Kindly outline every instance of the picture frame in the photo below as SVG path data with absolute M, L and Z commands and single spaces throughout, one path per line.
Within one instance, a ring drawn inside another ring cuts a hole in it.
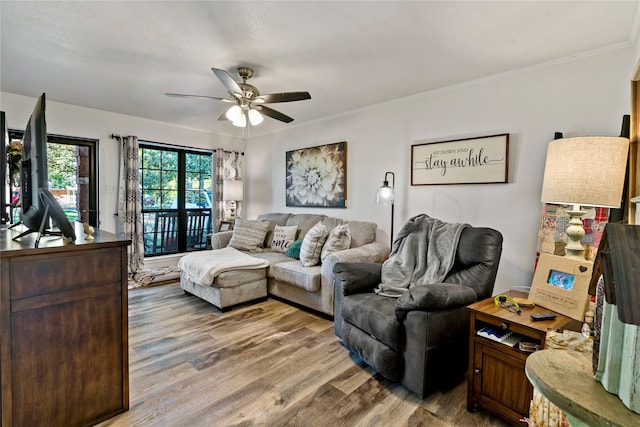
M 528 299 L 541 306 L 580 321 L 584 321 L 584 315 L 589 296 L 588 292 L 594 263 L 586 260 L 579 260 L 545 253 L 541 253 L 538 261 Z
M 411 185 L 470 184 L 508 183 L 508 177 L 509 133 L 436 142 L 418 142 L 411 146 Z
M 234 221 L 228 220 L 220 220 L 216 231 L 219 232 L 225 231 L 229 231 L 233 230 L 234 226 Z
M 347 180 L 347 143 L 341 142 L 287 151 L 285 159 L 286 171 L 285 189 L 286 207 L 312 207 L 335 208 L 346 208 Z

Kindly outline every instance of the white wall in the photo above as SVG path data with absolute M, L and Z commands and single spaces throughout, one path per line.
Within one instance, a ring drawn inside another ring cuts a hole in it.
M 179 127 L 160 122 L 98 110 L 64 104 L 47 100 L 46 109 L 47 132 L 53 134 L 94 139 L 99 140 L 98 146 L 99 196 L 99 212 L 100 228 L 112 232 L 116 232 L 116 218 L 114 214 L 117 210 L 115 189 L 118 184 L 118 142 L 110 138 L 110 134 L 123 135 L 136 135 L 139 139 L 176 145 L 210 149 L 222 147 L 240 151 L 244 151 L 244 142 L 240 139 L 232 139 L 228 137 L 214 135 L 208 132 Z M 0 92 L 0 110 L 5 111 L 9 128 L 23 130 L 36 103 L 36 99 L 4 92 Z
M 244 178 L 248 181 L 245 210 L 249 219 L 265 212 L 316 212 L 348 219 L 376 221 L 384 234 L 378 238 L 386 243 L 390 227 L 390 208 L 375 204 L 375 191 L 382 183 L 385 171 L 393 171 L 396 175 L 395 232 L 409 217 L 422 213 L 448 221 L 496 228 L 504 234 L 504 247 L 495 292 L 502 292 L 514 286 L 529 286 L 532 278 L 541 208 L 540 195 L 547 145 L 556 131 L 563 132 L 565 137 L 584 135 L 619 135 L 622 117 L 630 112 L 630 80 L 636 60 L 635 45 L 617 50 L 524 70 L 440 90 L 376 106 L 347 115 L 296 127 L 288 127 L 285 131 L 250 139 L 246 149 Z M 410 186 L 410 146 L 417 141 L 438 141 L 497 134 L 510 133 L 509 184 Z M 347 141 L 347 192 L 348 205 L 347 209 L 285 208 L 285 151 L 339 141 Z

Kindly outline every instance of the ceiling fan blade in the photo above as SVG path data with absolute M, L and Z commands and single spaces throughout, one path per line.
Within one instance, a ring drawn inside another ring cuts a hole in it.
M 280 112 L 265 106 L 258 106 L 260 107 L 256 107 L 256 109 L 261 112 L 260 113 L 264 115 L 283 122 L 288 123 L 292 122 L 294 119 Z
M 273 103 L 288 102 L 304 100 L 311 99 L 310 93 L 306 92 L 287 92 L 283 93 L 268 94 L 262 95 L 255 98 L 253 102 L 261 104 L 262 103 Z
M 238 84 L 227 71 L 220 69 L 215 68 L 211 68 L 213 72 L 216 76 L 222 83 L 228 91 L 232 96 L 236 96 L 236 94 L 241 96 L 243 92 Z
M 197 98 L 206 98 L 224 102 L 235 102 L 234 100 L 223 98 L 211 96 L 199 95 L 185 94 L 169 93 L 165 93 L 166 96 L 172 97 L 176 97 Z
M 226 115 L 227 111 L 226 109 L 217 119 L 218 121 L 222 121 L 229 120 Z

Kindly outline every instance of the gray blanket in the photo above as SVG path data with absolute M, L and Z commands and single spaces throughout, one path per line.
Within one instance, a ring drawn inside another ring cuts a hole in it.
M 447 223 L 422 214 L 412 218 L 403 226 L 394 240 L 393 245 L 389 259 L 383 263 L 381 275 L 381 282 L 375 290 L 376 294 L 392 297 L 398 297 L 412 287 L 432 283 L 439 283 L 444 280 L 454 264 L 457 247 L 462 230 L 469 224 L 457 224 Z

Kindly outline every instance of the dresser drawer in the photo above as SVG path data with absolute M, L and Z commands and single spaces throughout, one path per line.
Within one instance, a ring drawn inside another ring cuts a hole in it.
M 14 300 L 63 291 L 108 283 L 122 282 L 121 266 L 121 247 L 115 247 L 69 252 L 62 254 L 49 254 L 37 255 L 26 258 L 14 258 L 10 264 L 11 273 L 11 300 Z

